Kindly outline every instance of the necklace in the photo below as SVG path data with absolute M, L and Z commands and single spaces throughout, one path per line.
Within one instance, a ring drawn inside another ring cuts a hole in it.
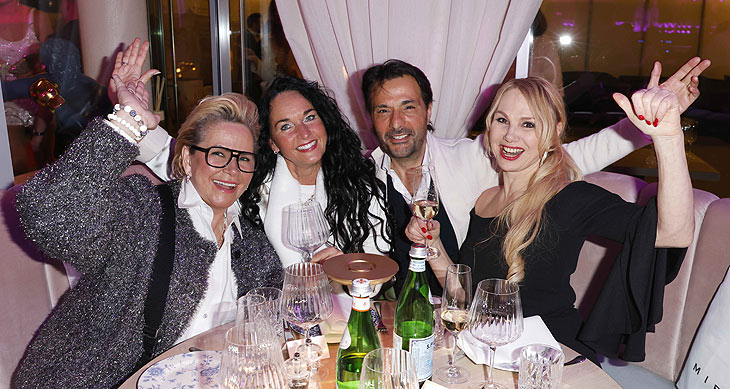
M 220 233 L 220 237 L 216 237 L 217 242 L 218 244 L 218 248 L 222 247 L 223 244 L 228 223 L 227 218 L 227 209 L 224 213 L 224 217 L 222 227 Z

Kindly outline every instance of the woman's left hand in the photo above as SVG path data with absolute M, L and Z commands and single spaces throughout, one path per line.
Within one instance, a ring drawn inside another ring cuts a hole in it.
M 323 264 L 325 262 L 329 259 L 336 256 L 344 254 L 344 253 L 335 247 L 328 247 L 322 250 L 321 250 L 314 254 L 310 262 L 319 263 Z
M 624 111 L 633 124 L 640 130 L 651 137 L 667 137 L 681 135 L 680 117 L 678 99 L 674 93 L 666 89 L 656 87 L 649 89 L 639 90 L 632 95 L 631 101 L 625 96 L 619 93 L 614 93 L 613 98 Z

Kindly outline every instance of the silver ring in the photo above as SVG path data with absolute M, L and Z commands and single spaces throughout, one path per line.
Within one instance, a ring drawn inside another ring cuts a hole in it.
M 127 88 L 129 92 L 133 94 L 135 93 L 134 89 L 130 88 Z

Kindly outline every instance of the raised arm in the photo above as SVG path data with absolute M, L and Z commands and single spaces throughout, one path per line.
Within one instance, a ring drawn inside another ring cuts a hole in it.
M 692 187 L 688 171 L 684 147 L 684 141 L 680 123 L 680 106 L 678 97 L 668 90 L 656 87 L 649 89 L 636 91 L 630 100 L 617 92 L 613 97 L 629 118 L 641 131 L 651 137 L 656 151 L 659 177 L 658 182 L 657 207 L 658 217 L 655 247 L 685 247 L 692 243 L 694 227 L 694 207 Z
M 428 239 L 428 246 L 437 248 L 440 252 L 440 256 L 428 260 L 428 263 L 437 279 L 439 283 L 443 286 L 445 281 L 447 267 L 453 263 L 441 241 L 440 236 L 440 223 L 435 220 L 428 221 L 428 225 L 422 220 L 412 216 L 410 221 L 406 228 L 405 233 L 406 237 L 413 242 L 418 243 L 425 243 Z
M 584 174 L 592 173 L 600 170 L 629 154 L 633 151 L 650 143 L 651 139 L 640 131 L 627 119 L 623 119 L 617 123 L 602 130 L 598 133 L 564 145 L 566 150 L 575 161 Z M 648 85 L 649 88 L 658 87 L 672 92 L 677 96 L 679 113 L 683 113 L 699 96 L 699 76 L 712 62 L 695 57 L 688 61 L 663 83 L 659 84 L 662 69 L 660 61 L 655 62 Z

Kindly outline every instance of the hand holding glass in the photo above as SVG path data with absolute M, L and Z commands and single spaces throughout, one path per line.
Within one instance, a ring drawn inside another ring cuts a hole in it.
M 437 215 L 439 210 L 439 193 L 437 184 L 435 178 L 435 170 L 433 166 L 429 165 L 426 165 L 415 168 L 413 180 L 412 209 L 414 215 L 427 223 Z M 441 251 L 436 248 L 429 247 L 428 240 L 426 240 L 427 254 L 429 259 L 438 257 Z

